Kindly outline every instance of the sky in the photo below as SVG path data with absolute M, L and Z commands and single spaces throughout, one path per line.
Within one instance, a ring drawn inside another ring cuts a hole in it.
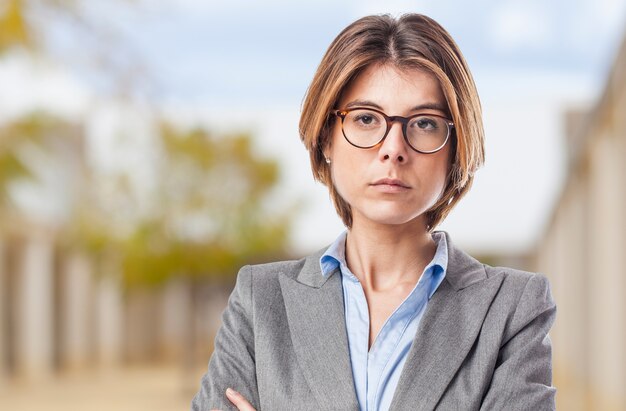
M 455 1 L 265 1 L 137 0 L 133 2 L 94 0 L 82 12 L 85 20 L 110 36 L 82 36 L 80 30 L 61 18 L 45 35 L 48 57 L 34 62 L 15 52 L 0 61 L 0 121 L 39 105 L 65 116 L 82 118 L 90 131 L 93 156 L 102 163 L 136 164 L 138 159 L 128 154 L 121 160 L 110 137 L 118 129 L 142 130 L 141 120 L 157 113 L 186 126 L 201 124 L 216 130 L 249 130 L 256 136 L 255 146 L 262 155 L 276 157 L 283 166 L 282 186 L 276 197 L 287 202 L 297 198 L 307 204 L 296 220 L 293 236 L 293 252 L 307 252 L 331 242 L 342 229 L 324 187 L 312 181 L 307 154 L 298 138 L 297 124 L 302 98 L 326 48 L 341 29 L 364 14 L 418 12 L 434 17 L 453 35 L 469 63 L 483 103 L 487 158 L 485 167 L 477 173 L 473 188 L 442 226 L 460 246 L 474 253 L 500 252 L 515 253 L 531 249 L 549 215 L 565 173 L 562 114 L 569 107 L 587 107 L 597 99 L 624 34 L 626 1 L 609 0 Z M 122 93 L 111 86 L 109 72 L 125 72 Z M 150 145 L 148 140 L 138 143 L 138 152 Z M 85 61 L 99 61 L 101 66 L 91 68 Z M 134 103 L 119 103 L 127 94 Z

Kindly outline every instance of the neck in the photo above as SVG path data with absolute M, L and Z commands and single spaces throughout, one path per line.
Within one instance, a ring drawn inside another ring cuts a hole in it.
M 422 220 L 418 219 L 404 225 L 376 225 L 356 224 L 349 230 L 346 242 L 346 257 L 349 268 L 361 282 L 365 290 L 378 291 L 390 290 L 400 285 L 414 285 L 419 279 L 425 266 L 432 260 L 436 250 L 436 245 Z

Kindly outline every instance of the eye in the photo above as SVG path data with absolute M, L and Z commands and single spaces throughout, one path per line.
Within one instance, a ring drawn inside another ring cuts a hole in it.
M 355 120 L 356 122 L 360 122 L 366 125 L 368 125 L 375 121 L 374 117 L 366 114 L 356 117 Z
M 363 110 L 359 109 L 350 112 L 346 118 L 351 125 L 362 129 L 377 128 L 383 123 L 383 119 L 381 115 L 375 112 L 367 110 Z
M 410 127 L 418 130 L 419 131 L 436 131 L 440 128 L 440 124 L 441 120 L 437 117 L 423 116 L 420 116 L 413 118 L 409 126 Z

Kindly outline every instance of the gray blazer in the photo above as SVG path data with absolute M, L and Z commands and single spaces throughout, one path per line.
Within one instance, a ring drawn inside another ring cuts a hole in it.
M 496 268 L 484 265 L 454 246 L 446 232 L 449 259 L 446 276 L 430 301 L 415 336 L 391 404 L 391 410 L 555 410 L 555 389 L 551 385 L 551 345 L 548 333 L 555 319 L 556 309 L 547 279 L 543 276 L 506 268 Z M 325 279 L 320 272 L 319 259 L 324 250 L 304 259 L 245 267 L 239 272 L 236 285 L 223 316 L 223 322 L 215 340 L 215 349 L 200 388 L 192 402 L 191 410 L 235 410 L 224 394 L 227 386 L 237 390 L 259 410 L 359 410 L 351 370 L 345 323 L 341 279 L 338 270 Z

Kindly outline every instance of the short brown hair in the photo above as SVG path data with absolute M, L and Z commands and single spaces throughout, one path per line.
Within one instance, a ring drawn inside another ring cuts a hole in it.
M 455 125 L 449 177 L 445 189 L 437 203 L 426 212 L 428 229 L 432 231 L 446 216 L 471 187 L 474 173 L 484 162 L 484 137 L 481 106 L 475 84 L 466 62 L 457 45 L 447 31 L 433 19 L 419 14 L 406 14 L 396 19 L 388 15 L 379 15 L 363 17 L 346 27 L 332 42 L 322 60 L 307 91 L 303 104 L 299 127 L 301 139 L 309 152 L 314 178 L 328 187 L 331 197 L 339 215 L 347 227 L 352 227 L 351 207 L 340 196 L 333 185 L 329 166 L 325 161 L 323 151 L 330 142 L 331 129 L 335 119 L 330 113 L 349 84 L 367 67 L 374 64 L 391 64 L 400 69 L 418 68 L 432 73 L 438 80 L 446 98 L 449 112 Z

